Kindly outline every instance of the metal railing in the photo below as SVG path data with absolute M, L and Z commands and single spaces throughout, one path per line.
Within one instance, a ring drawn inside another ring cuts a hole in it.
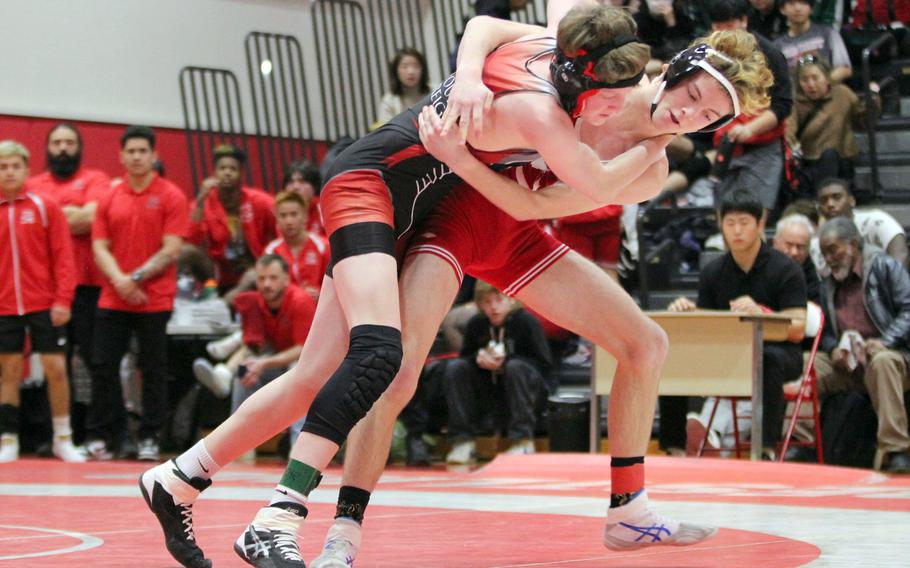
M 379 95 L 391 89 L 388 66 L 397 51 L 405 47 L 415 48 L 426 56 L 426 46 L 422 29 L 423 13 L 420 0 L 366 0 L 367 11 L 372 34 L 376 41 L 375 49 L 378 83 L 381 88 Z M 426 73 L 431 72 L 427 68 Z
M 362 4 L 351 0 L 314 0 L 312 7 L 312 28 L 316 49 L 316 66 L 319 71 L 319 79 L 324 125 L 324 135 L 327 140 L 336 140 L 340 137 L 346 135 L 356 138 L 365 134 L 375 119 L 375 103 L 383 92 L 380 76 L 376 71 L 376 52 L 366 43 L 368 23 Z
M 246 35 L 245 46 L 262 188 L 274 191 L 280 190 L 284 168 L 291 162 L 304 159 L 316 162 L 317 150 L 314 133 L 302 51 L 299 41 L 294 36 L 255 31 Z
M 178 79 L 179 83 L 192 182 L 197 185 L 205 178 L 209 176 L 212 168 L 211 157 L 215 146 L 227 143 L 247 151 L 245 132 L 238 79 L 231 70 L 224 69 L 194 66 L 187 66 L 180 71 Z M 247 168 L 247 182 L 252 184 L 252 172 Z
M 864 95 L 866 107 L 866 123 L 867 131 L 871 182 L 872 200 L 879 200 L 881 187 L 876 136 L 876 127 L 878 119 L 875 102 L 875 95 L 871 89 L 871 58 L 873 54 L 877 54 L 889 44 L 896 47 L 896 40 L 893 34 L 887 33 L 879 37 L 862 51 L 862 82 L 864 89 Z
M 463 32 L 466 21 L 469 15 L 473 14 L 472 9 L 473 0 L 433 0 L 431 9 L 432 15 L 433 35 L 436 41 L 437 61 L 439 76 L 444 78 L 449 75 L 452 71 L 449 61 L 456 44 L 456 37 Z M 542 23 L 546 21 L 546 0 L 530 0 L 525 8 L 512 12 L 512 19 L 526 23 Z

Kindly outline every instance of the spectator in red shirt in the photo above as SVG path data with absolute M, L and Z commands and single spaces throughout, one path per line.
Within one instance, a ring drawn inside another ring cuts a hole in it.
M 26 184 L 30 190 L 53 197 L 62 207 L 69 227 L 75 258 L 76 290 L 72 305 L 72 317 L 68 325 L 69 357 L 76 351 L 86 367 L 91 361 L 93 329 L 96 308 L 101 288 L 102 277 L 94 262 L 91 240 L 91 228 L 98 200 L 110 190 L 110 177 L 102 171 L 85 167 L 81 163 L 83 145 L 80 131 L 71 124 L 59 123 L 48 132 L 46 143 L 47 171 L 30 178 Z M 84 423 L 88 400 L 79 403 L 74 393 L 72 404 L 72 417 L 75 440 L 80 441 L 84 435 Z
M 225 292 L 237 285 L 244 273 L 253 266 L 255 259 L 262 255 L 266 245 L 276 237 L 273 197 L 263 191 L 242 185 L 246 156 L 242 150 L 228 145 L 220 145 L 214 149 L 214 175 L 204 180 L 197 195 L 191 217 L 190 241 L 200 246 L 216 262 L 220 292 Z
M 559 219 L 554 222 L 556 237 L 571 248 L 594 262 L 613 278 L 618 281 L 618 267 L 621 239 L 621 227 L 620 220 L 624 207 L 620 205 L 608 205 L 599 209 L 585 213 Z
M 307 231 L 318 234 L 324 237 L 326 236 L 319 204 L 319 196 L 322 186 L 322 181 L 319 169 L 313 164 L 307 161 L 297 161 L 288 165 L 285 171 L 282 185 L 283 191 L 292 191 L 300 194 L 308 204 L 308 214 L 306 224 Z
M 188 205 L 183 191 L 157 174 L 151 167 L 157 158 L 154 133 L 149 127 L 129 126 L 121 137 L 121 161 L 126 171 L 123 180 L 99 201 L 92 230 L 93 248 L 98 267 L 106 278 L 102 288 L 96 319 L 92 368 L 92 405 L 87 423 L 88 452 L 96 459 L 111 459 L 109 444 L 119 445 L 121 454 L 131 454 L 132 446 L 126 428 L 126 417 L 119 377 L 120 360 L 128 350 L 132 333 L 136 334 L 139 347 L 138 366 L 142 373 L 142 417 L 139 430 L 138 458 L 157 461 L 159 457 L 157 435 L 167 413 L 167 341 L 166 326 L 171 314 L 176 288 L 175 260 L 188 231 Z
M 307 201 L 297 192 L 285 191 L 276 196 L 276 212 L 280 237 L 270 243 L 265 250 L 266 254 L 278 254 L 286 261 L 289 267 L 291 283 L 307 291 L 314 299 L 318 299 L 319 291 L 330 260 L 329 244 L 326 238 L 307 230 Z
M 254 392 L 283 373 L 297 361 L 311 326 L 316 306 L 315 301 L 302 290 L 290 282 L 289 266 L 279 254 L 266 254 L 256 262 L 256 291 L 243 292 L 236 297 L 236 305 L 242 324 L 244 346 L 225 363 L 212 366 L 205 358 L 194 361 L 194 371 L 198 379 L 219 396 L 228 396 L 233 382 L 232 412 Z
M 29 153 L 21 144 L 9 140 L 0 142 L 0 273 L 4 274 L 0 282 L 0 445 L 0 463 L 18 459 L 19 403 L 19 389 L 23 374 L 26 331 L 30 336 L 32 350 L 39 353 L 46 376 L 54 429 L 53 450 L 55 455 L 66 461 L 85 461 L 84 453 L 73 446 L 69 412 L 69 391 L 64 354 L 66 347 L 65 326 L 70 318 L 70 307 L 75 289 L 73 252 L 63 211 L 56 202 L 26 189 Z

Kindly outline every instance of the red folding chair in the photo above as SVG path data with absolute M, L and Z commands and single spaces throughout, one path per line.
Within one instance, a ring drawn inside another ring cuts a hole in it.
M 778 446 L 779 452 L 778 461 L 782 462 L 790 445 L 815 446 L 819 464 L 823 462 L 820 414 L 820 405 L 816 388 L 817 378 L 814 366 L 814 362 L 824 327 L 824 314 L 819 305 L 808 301 L 805 336 L 814 338 L 800 381 L 799 388 L 795 393 L 784 392 L 784 401 L 794 403 L 793 413 L 784 416 L 790 421 L 783 442 Z M 750 443 L 741 441 L 738 423 L 737 401 L 750 399 L 743 397 L 717 397 L 715 401 L 703 438 L 699 445 L 697 456 L 701 456 L 704 452 L 721 451 L 721 449 L 705 448 L 718 406 L 722 400 L 730 400 L 732 407 L 734 438 L 735 442 L 734 451 L 736 457 L 740 458 L 743 451 L 750 449 Z M 812 421 L 815 434 L 815 441 L 792 440 L 797 421 Z M 800 410 L 803 404 L 812 404 L 812 416 L 800 416 Z

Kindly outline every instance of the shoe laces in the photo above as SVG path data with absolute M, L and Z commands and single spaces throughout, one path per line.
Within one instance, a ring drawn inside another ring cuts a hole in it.
M 296 539 L 296 535 L 292 533 L 284 531 L 276 531 L 273 536 L 273 540 L 275 547 L 281 555 L 282 558 L 288 560 L 303 561 Z
M 195 542 L 195 538 L 192 515 L 192 505 L 188 504 L 179 504 L 180 514 L 182 518 L 181 522 L 184 526 L 184 532 L 188 541 Z

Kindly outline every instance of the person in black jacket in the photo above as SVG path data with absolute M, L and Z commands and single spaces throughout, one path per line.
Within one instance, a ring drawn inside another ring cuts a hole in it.
M 460 357 L 449 362 L 446 368 L 445 388 L 449 419 L 448 432 L 454 446 L 447 456 L 448 463 L 468 463 L 474 459 L 474 444 L 475 428 L 478 424 L 476 411 L 482 401 L 504 406 L 508 413 L 507 435 L 512 444 L 509 453 L 533 453 L 534 445 L 535 403 L 552 366 L 552 357 L 542 328 L 538 320 L 525 310 L 514 306 L 511 299 L 489 284 L 478 282 L 474 299 L 481 311 L 468 322 Z
M 900 263 L 875 246 L 865 245 L 858 229 L 849 218 L 839 217 L 824 223 L 819 232 L 820 248 L 832 273 L 822 281 L 822 305 L 825 315 L 825 326 L 815 363 L 818 379 L 819 396 L 823 399 L 837 392 L 852 390 L 869 393 L 879 421 L 875 467 L 891 473 L 910 473 L 910 437 L 908 433 L 908 418 L 904 403 L 906 391 L 910 390 L 908 335 L 910 331 L 910 275 Z

